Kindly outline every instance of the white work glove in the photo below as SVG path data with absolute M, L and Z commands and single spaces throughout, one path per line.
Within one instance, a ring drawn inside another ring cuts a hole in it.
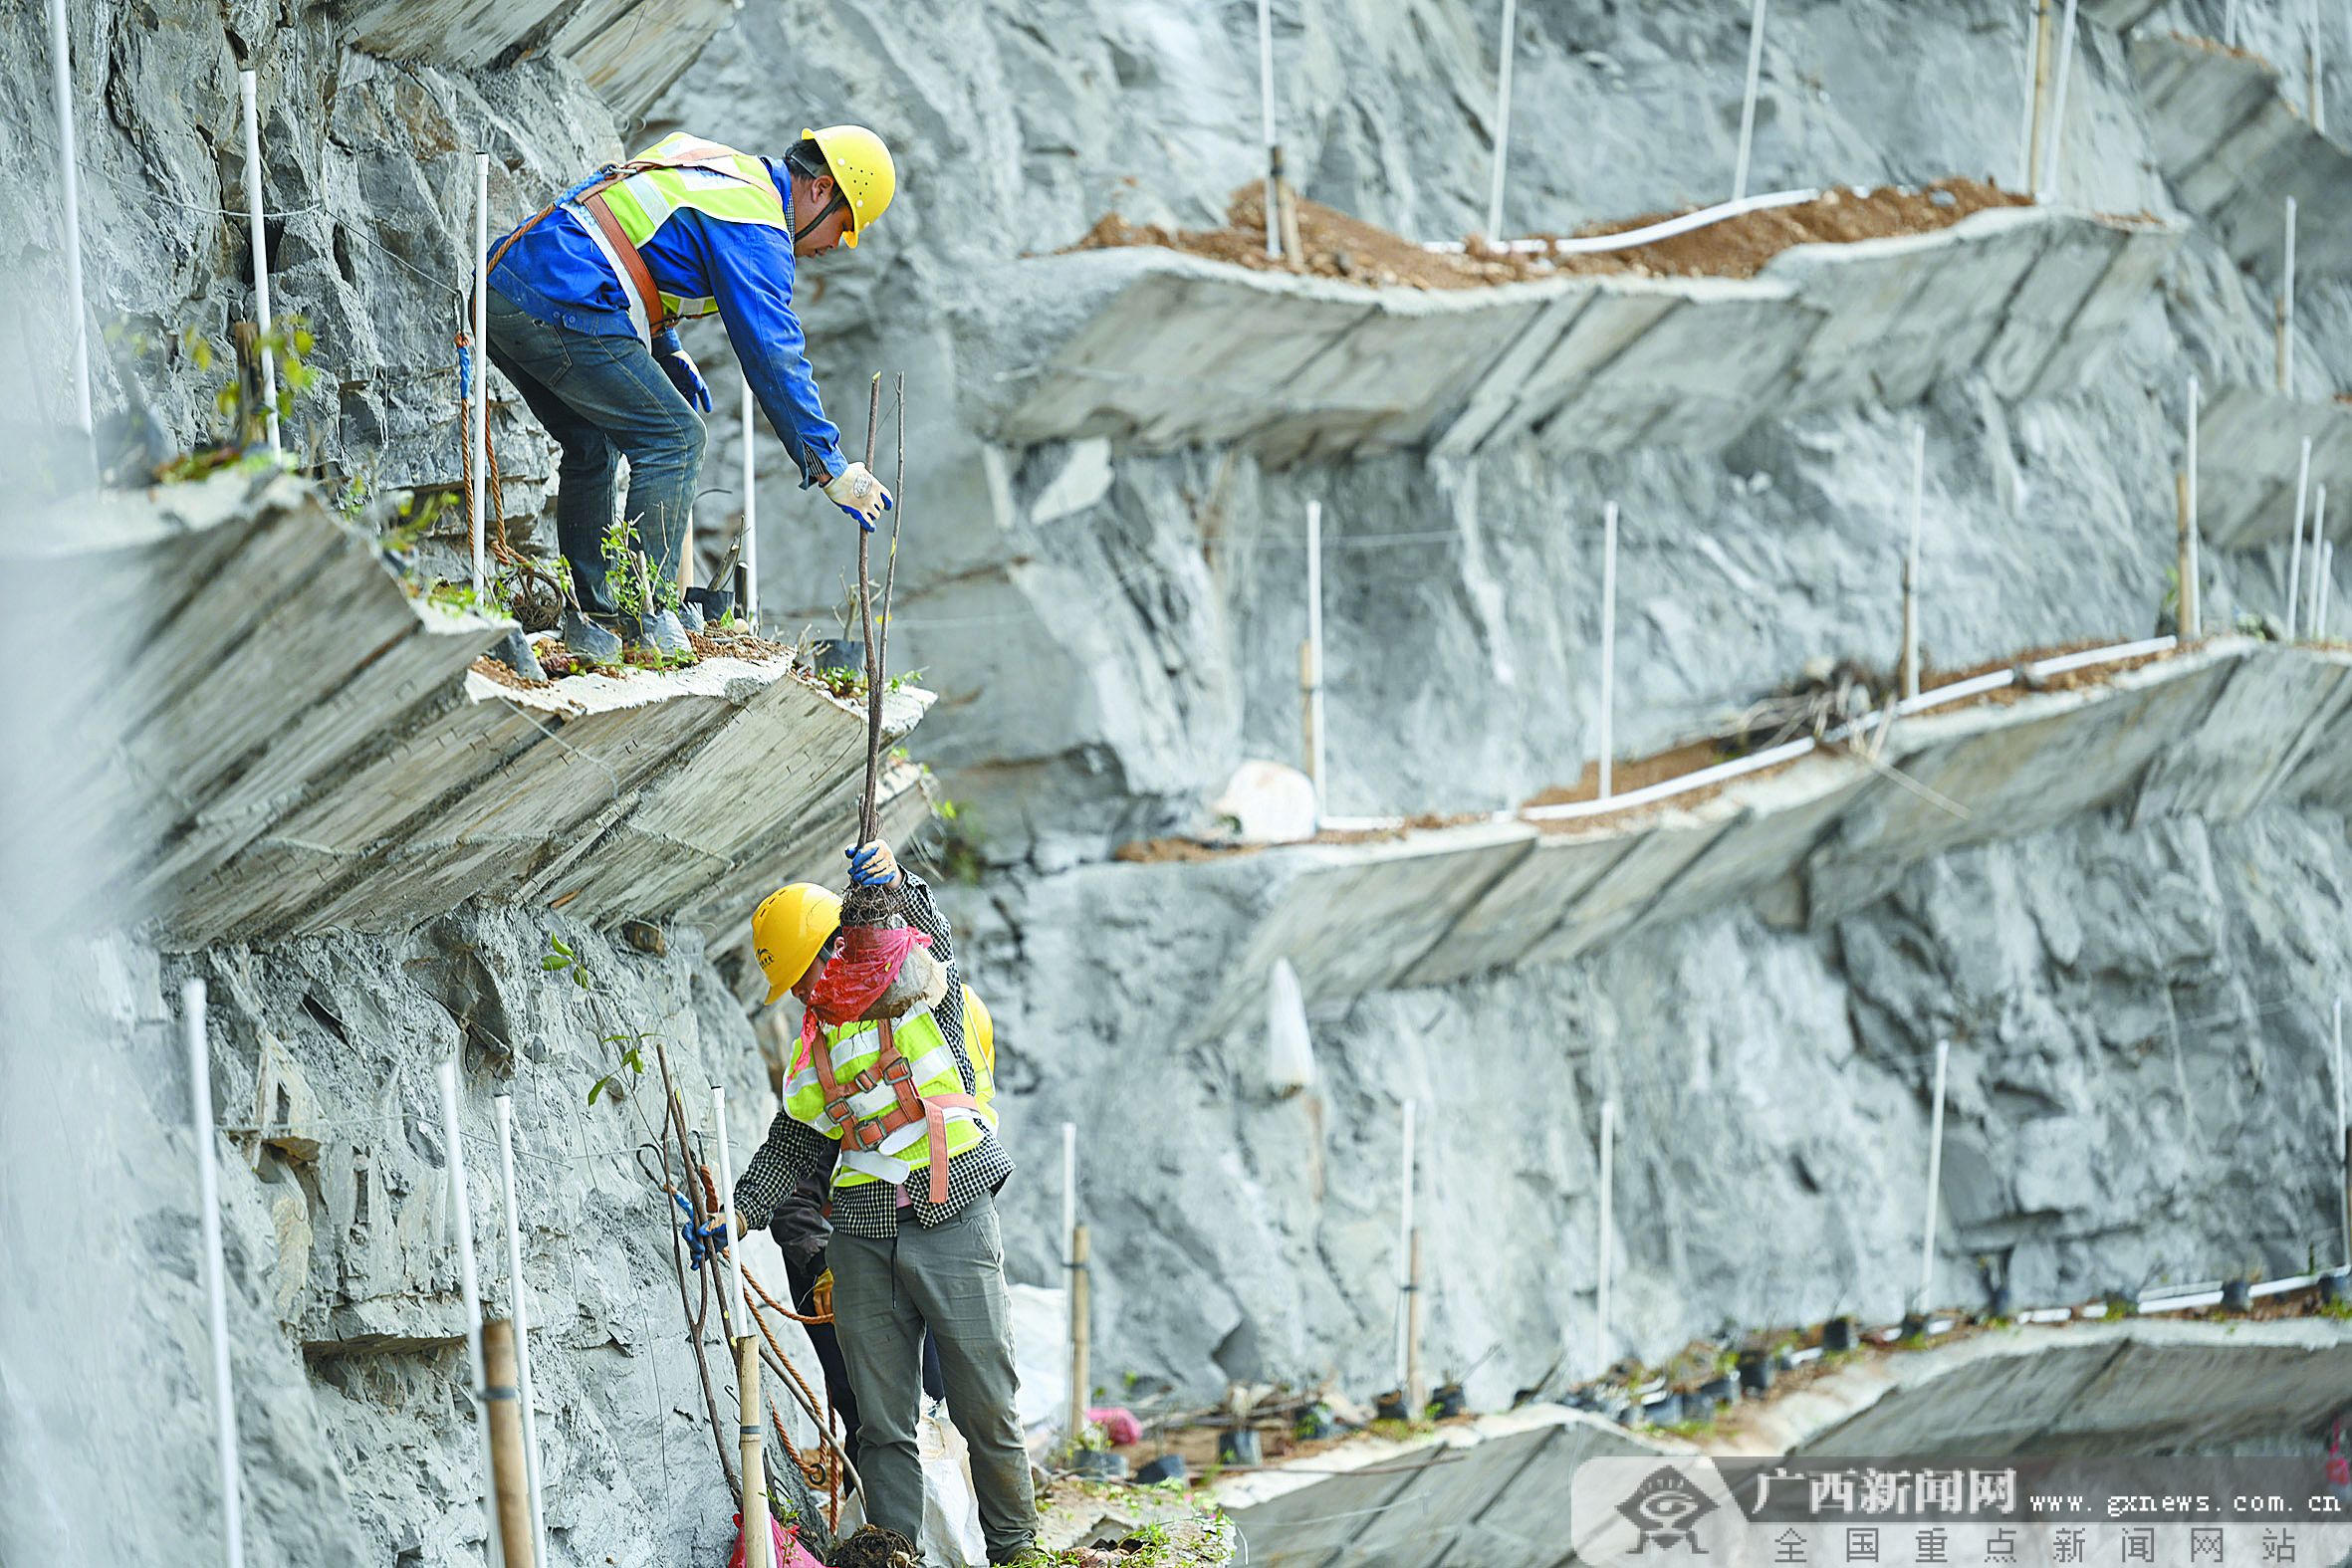
M 823 485 L 824 492 L 844 514 L 854 519 L 866 533 L 872 532 L 881 514 L 895 506 L 890 493 L 862 463 L 853 463 Z

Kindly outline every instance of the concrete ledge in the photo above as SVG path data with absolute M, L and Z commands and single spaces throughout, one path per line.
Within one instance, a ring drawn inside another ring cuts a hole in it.
M 74 702 L 89 720 L 85 863 L 92 919 L 147 918 L 170 946 L 411 926 L 476 897 L 550 902 L 590 921 L 626 917 L 739 922 L 763 892 L 794 873 L 832 875 L 826 852 L 846 838 L 864 770 L 864 712 L 791 676 L 784 662 L 714 658 L 686 671 L 579 678 L 524 692 L 469 669 L 509 626 L 410 600 L 362 536 L 337 521 L 294 481 L 230 478 L 108 502 L 110 544 L 51 555 L 45 565 L 66 593 L 126 604 L 127 671 L 91 668 Z M 887 699 L 884 728 L 892 741 L 912 729 L 931 699 L 910 689 Z M 895 820 L 924 814 L 919 770 L 891 771 Z
M 2283 200 L 2298 198 L 2298 270 L 2305 276 L 2352 272 L 2352 207 L 2342 196 L 2352 185 L 2352 150 L 2312 128 L 2300 100 L 2270 62 L 2177 34 L 2139 36 L 2130 44 L 2159 165 L 2183 208 L 2208 229 L 2233 259 L 2275 285 L 2283 267 Z
M 1367 1437 L 1273 1468 L 1220 1478 L 1210 1489 L 1249 1543 L 1249 1561 L 1273 1568 L 1391 1565 L 1395 1568 L 1550 1568 L 1573 1560 L 1566 1538 L 1565 1499 L 1575 1467 L 1587 1457 L 1665 1453 L 1665 1448 L 1584 1413 L 1540 1405 L 1452 1425 L 1400 1442 Z
M 1243 442 L 1274 463 L 1391 446 L 1467 454 L 1534 432 L 1552 446 L 1607 451 L 1647 445 L 1717 451 L 1762 417 L 1864 400 L 1906 402 L 1944 378 L 1983 368 L 2005 395 L 2021 397 L 2071 385 L 2146 293 L 2180 238 L 2167 226 L 2034 208 L 1996 208 L 1936 233 L 1787 250 L 1755 279 L 1576 277 L 1467 291 L 1380 289 L 1255 271 L 1152 248 L 1087 252 L 1020 262 L 1003 293 L 1039 302 L 1026 340 L 1052 345 L 1051 358 L 1002 373 L 1012 388 L 991 433 L 1012 444 L 1106 436 L 1151 449 Z
M 1642 929 L 1779 890 L 1782 918 L 1828 920 L 1877 898 L 1917 861 L 1969 845 L 2041 831 L 2082 812 L 2121 806 L 2138 822 L 2170 815 L 2236 816 L 2276 798 L 2352 810 L 2352 655 L 2233 639 L 2207 644 L 2083 687 L 1898 719 L 1882 759 L 1899 780 L 1843 748 L 1827 748 L 1680 803 L 1628 808 L 1573 832 L 1547 831 L 1517 817 L 1403 834 L 1376 844 L 1305 844 L 1241 860 L 1269 884 L 1251 940 L 1203 1017 L 1209 1035 L 1235 1027 L 1263 1005 L 1265 979 L 1278 959 L 1290 959 L 1310 1006 L 1341 1006 L 1356 996 L 1406 983 L 1437 984 L 1520 965 L 1566 961 Z M 1169 864 L 1126 874 L 1191 878 L 1212 868 Z
M 1746 1410 L 1705 1447 L 1721 1455 L 1899 1456 L 1923 1457 L 2025 1455 L 2087 1456 L 2206 1451 L 2251 1440 L 2319 1434 L 2352 1400 L 2352 1326 L 2319 1317 L 2280 1321 L 2181 1322 L 2134 1318 L 2114 1322 L 1989 1331 L 1946 1347 L 1906 1354 L 1861 1357 L 1804 1388 Z
M 2200 419 L 2200 520 L 2208 539 L 2224 547 L 2255 547 L 2288 541 L 2293 529 L 2301 442 L 2312 441 L 2311 484 L 2327 484 L 2335 496 L 2352 495 L 2352 403 L 2308 401 L 2253 388 L 2228 388 L 2214 397 Z M 2352 509 L 2336 509 L 2338 519 L 2329 532 L 2339 539 L 2352 529 Z

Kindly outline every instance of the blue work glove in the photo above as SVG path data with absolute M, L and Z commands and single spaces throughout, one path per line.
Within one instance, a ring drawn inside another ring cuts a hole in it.
M 684 1196 L 672 1193 L 673 1200 L 689 1218 L 679 1229 L 690 1255 L 692 1266 L 698 1270 L 704 1260 L 715 1251 L 725 1252 L 728 1242 L 726 1220 L 719 1217 L 700 1227 L 694 1224 L 692 1207 Z
M 893 855 L 886 843 L 876 840 L 844 852 L 848 856 L 851 881 L 858 886 L 887 887 L 898 883 L 900 873 Z
M 854 462 L 823 484 L 824 492 L 845 514 L 855 520 L 865 532 L 872 533 L 880 516 L 894 507 L 894 500 L 890 493 L 862 462 Z
M 713 404 L 708 387 L 695 362 L 685 350 L 674 334 L 666 334 L 657 343 L 657 357 L 664 372 L 682 397 L 692 406 L 706 414 L 712 411 Z

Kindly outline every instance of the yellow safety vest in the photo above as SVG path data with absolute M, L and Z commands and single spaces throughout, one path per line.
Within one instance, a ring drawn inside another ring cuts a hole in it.
M 649 164 L 572 205 L 629 296 L 632 322 L 645 338 L 675 318 L 708 316 L 718 309 L 713 298 L 677 296 L 654 287 L 637 253 L 678 210 L 691 209 L 721 221 L 756 224 L 791 232 L 790 216 L 774 179 L 762 158 L 679 131 L 637 154 L 630 164 Z M 642 295 L 649 287 L 659 296 L 660 320 L 647 322 Z M 619 229 L 619 245 L 593 208 L 600 202 Z
M 787 1115 L 842 1143 L 831 1180 L 836 1190 L 879 1182 L 902 1186 L 914 1172 L 929 1166 L 931 1202 L 946 1202 L 946 1162 L 978 1144 L 994 1117 L 966 1087 L 956 1059 L 929 1008 L 885 1023 L 867 1022 L 822 1028 L 806 1063 L 785 1083 L 784 1108 Z

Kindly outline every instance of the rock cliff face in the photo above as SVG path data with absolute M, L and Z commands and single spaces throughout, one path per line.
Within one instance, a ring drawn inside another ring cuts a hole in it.
M 337 474 L 399 483 L 456 477 L 454 321 L 475 145 L 488 143 L 502 219 L 619 147 L 678 124 L 773 149 L 808 124 L 864 118 L 902 150 L 901 202 L 865 247 L 810 267 L 802 290 L 821 374 L 844 420 L 870 368 L 908 371 L 908 550 L 898 656 L 943 694 L 913 746 L 945 775 L 974 882 L 942 892 L 1004 1036 L 1006 1133 L 1025 1168 L 1004 1199 L 1015 1278 L 1053 1282 L 1055 1124 L 1077 1121 L 1097 1259 L 1096 1363 L 1210 1392 L 1231 1376 L 1388 1383 L 1399 1103 L 1421 1106 L 1429 1360 L 1490 1406 L 1550 1373 L 1589 1373 L 1597 1101 L 1621 1104 L 1614 1351 L 1655 1354 L 1726 1323 L 1896 1312 L 1914 1274 L 1930 1050 L 1955 1040 L 1940 1295 L 1966 1298 L 1975 1255 L 2003 1257 L 2021 1297 L 2332 1259 L 2337 1240 L 2326 1002 L 2352 986 L 2352 853 L 2342 816 L 2285 801 L 2229 823 L 2102 813 L 1922 863 L 1877 901 L 1812 927 L 1761 906 L 1712 909 L 1561 965 L 1369 994 L 1314 1017 L 1318 1087 L 1277 1098 L 1259 1025 L 1196 1026 L 1255 912 L 1251 862 L 1170 884 L 1106 858 L 1120 839 L 1203 823 L 1203 799 L 1243 757 L 1295 755 L 1304 503 L 1324 503 L 1333 810 L 1489 808 L 1573 778 L 1594 749 L 1599 507 L 1623 505 L 1617 741 L 1637 753 L 1755 697 L 1815 656 L 1892 657 L 1911 425 L 1928 427 L 1925 643 L 1948 668 L 2043 643 L 2145 633 L 2165 592 L 2183 388 L 2270 384 L 2269 293 L 2173 199 L 2125 41 L 2086 21 L 2068 112 L 2066 202 L 2184 224 L 2177 256 L 2081 378 L 2020 400 L 1973 376 L 1753 428 L 1723 452 L 1571 450 L 1536 433 L 1460 461 L 1409 450 L 1277 465 L 1234 444 L 1146 454 L 1115 433 L 1025 446 L 1002 431 L 1078 321 L 1022 257 L 1072 243 L 1101 212 L 1202 224 L 1257 170 L 1254 26 L 1247 7 L 988 0 L 933 16 L 861 0 L 751 5 L 663 92 L 716 6 L 75 6 L 95 312 L 157 340 L 103 356 L 101 411 L 142 406 L 168 446 L 208 429 L 215 384 L 161 339 L 245 313 L 235 67 L 262 70 L 278 310 L 312 317 L 330 391 L 291 427 Z M 0 1354 L 0 1556 L 30 1562 L 162 1560 L 216 1518 L 175 981 L 208 979 L 223 1126 L 224 1184 L 253 1562 L 444 1564 L 480 1551 L 432 1067 L 462 1061 L 477 1234 L 497 1235 L 490 1095 L 514 1095 L 556 1562 L 706 1563 L 729 1531 L 630 1107 L 587 1106 L 595 1034 L 539 960 L 552 933 L 579 944 L 693 1087 L 728 1082 L 740 1162 L 771 1104 L 745 1011 L 739 932 L 674 928 L 656 959 L 541 908 L 487 907 L 391 933 L 160 956 L 137 937 L 10 931 L 0 956 L 11 1179 L 0 1200 L 10 1333 Z M 1728 195 L 1746 8 L 1580 1 L 1523 9 L 1507 227 L 1549 230 Z M 2023 5 L 1780 7 L 1766 50 L 1755 188 L 2018 174 Z M 1283 139 L 1306 194 L 1422 239 L 1478 227 L 1486 192 L 1494 18 L 1482 9 L 1309 0 L 1276 7 Z M 778 620 L 824 622 L 846 542 L 763 440 L 765 595 Z M 0 16 L 0 127 L 10 170 L 46 189 L 46 46 L 37 10 Z M 2322 272 L 2302 285 L 2297 392 L 2320 401 L 2352 376 L 2352 283 Z M 2285 549 L 2209 553 L 2208 620 L 2279 605 Z M 11 716 L 29 736 L 71 733 L 39 689 L 52 659 L 122 657 L 40 621 Z M 6 361 L 36 407 L 59 385 L 55 324 L 19 312 Z M 545 443 L 501 418 L 510 513 L 535 505 Z M 37 858 L 3 865 L 16 907 L 39 908 L 75 871 Z M 18 276 L 50 277 L 56 237 L 36 223 L 6 243 Z M 2250 5 L 2255 50 L 2299 59 L 2288 21 Z M 2144 25 L 2218 31 L 2220 5 L 2172 3 Z M 732 477 L 740 450 L 720 420 L 707 478 Z M 692 339 L 731 406 L 716 331 Z M 39 792 L 36 747 L 0 783 Z

